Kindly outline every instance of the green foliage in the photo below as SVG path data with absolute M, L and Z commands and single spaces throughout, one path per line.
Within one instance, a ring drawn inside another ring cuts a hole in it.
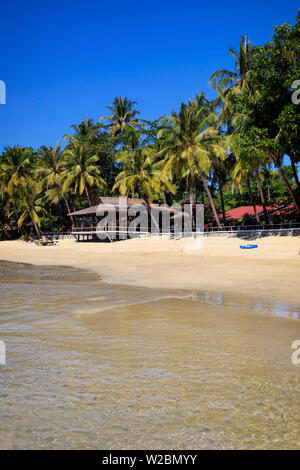
M 137 103 L 125 97 L 116 97 L 109 108 L 110 114 L 102 117 L 96 122 L 85 117 L 79 124 L 71 126 L 72 135 L 66 135 L 67 145 L 63 151 L 59 142 L 56 147 L 44 146 L 37 150 L 17 146 L 5 148 L 0 158 L 0 228 L 2 235 L 9 236 L 7 229 L 9 224 L 23 232 L 34 227 L 37 234 L 41 230 L 53 231 L 69 226 L 73 220 L 67 215 L 75 209 L 97 203 L 100 196 L 118 194 L 143 197 L 148 201 L 173 203 L 194 195 L 211 207 L 206 211 L 220 227 L 219 213 L 241 205 L 269 205 L 294 204 L 300 214 L 300 194 L 299 171 L 297 165 L 300 161 L 300 104 L 292 103 L 293 83 L 300 78 L 300 9 L 294 25 L 284 24 L 274 28 L 273 39 L 261 46 L 252 46 L 247 35 L 241 37 L 238 51 L 228 49 L 234 61 L 232 70 L 219 70 L 212 75 L 210 82 L 218 95 L 210 103 L 202 92 L 186 103 L 182 103 L 178 111 L 153 121 L 139 118 Z M 290 165 L 282 166 L 289 157 Z

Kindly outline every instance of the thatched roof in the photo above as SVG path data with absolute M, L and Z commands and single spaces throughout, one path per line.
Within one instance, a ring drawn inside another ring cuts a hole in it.
M 100 196 L 98 205 L 94 206 L 92 206 L 67 214 L 70 215 L 87 215 L 96 214 L 97 210 L 99 207 L 99 205 L 104 206 L 111 207 L 115 207 L 119 206 L 119 197 L 101 197 Z M 127 198 L 127 204 L 128 206 L 145 204 L 145 201 L 143 199 L 133 198 Z
M 119 197 L 100 197 L 99 202 L 99 204 L 109 205 L 118 206 L 119 204 Z M 144 199 L 136 198 L 134 198 L 126 197 L 128 206 L 135 205 L 141 205 L 139 204 L 145 205 L 146 203 Z
M 108 208 L 115 207 L 119 207 L 119 197 L 100 197 L 99 200 L 99 204 L 95 206 L 91 206 L 74 212 L 67 214 L 70 216 L 78 216 L 91 215 L 96 214 L 100 205 L 103 209 L 103 206 Z M 146 205 L 145 199 L 131 198 L 127 198 L 127 207 L 132 206 Z M 160 206 L 156 204 L 150 203 L 150 206 L 155 209 L 156 208 L 161 211 L 175 212 L 174 210 L 168 207 L 164 206 Z
M 96 214 L 98 206 L 97 204 L 97 206 L 93 206 L 76 211 L 68 214 L 70 216 L 76 216 L 85 215 Z

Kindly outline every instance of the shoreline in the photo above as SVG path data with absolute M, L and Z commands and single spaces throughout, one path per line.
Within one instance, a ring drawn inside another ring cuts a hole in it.
M 175 297 L 177 292 L 164 288 L 167 281 L 177 282 L 178 275 L 171 264 L 173 254 L 165 250 L 174 248 L 174 244 L 133 243 L 98 247 L 77 245 L 72 240 L 57 247 L 37 247 L 18 242 L 0 244 L 1 272 L 3 266 L 1 337 L 10 344 L 10 362 L 2 386 L 5 399 L 6 418 L 3 423 L 2 447 L 10 448 L 11 441 L 20 448 L 68 448 L 70 443 L 65 434 L 71 435 L 76 448 L 129 448 L 133 446 L 155 448 L 158 442 L 173 449 L 206 448 L 300 448 L 299 433 L 295 418 L 298 410 L 295 395 L 299 375 L 297 367 L 292 362 L 292 344 L 299 336 L 300 306 L 295 309 L 296 317 L 291 316 L 293 312 L 285 302 L 281 301 L 279 314 L 273 310 L 274 300 L 257 301 L 257 297 L 241 297 L 238 286 L 235 299 L 228 294 L 215 294 L 199 290 L 184 298 Z M 183 252 L 177 253 L 175 262 L 183 266 L 181 281 L 186 288 L 201 260 L 209 261 L 208 255 Z M 141 272 L 136 269 L 143 260 L 144 282 L 149 284 L 163 265 L 169 279 L 160 273 L 160 289 L 137 286 L 129 276 Z M 119 268 L 124 283 L 109 285 L 100 273 L 101 269 L 100 257 L 104 266 L 110 261 L 111 273 Z M 101 436 L 93 425 L 83 433 L 72 434 L 75 425 L 81 428 L 87 422 L 93 423 L 93 416 L 101 419 Z M 282 288 L 282 293 L 293 288 L 298 278 L 294 278 L 293 263 L 285 267 L 290 278 Z M 226 263 L 226 271 L 238 270 L 239 263 L 229 256 L 220 260 Z M 31 433 L 53 417 L 55 413 L 54 425 L 42 433 Z M 25 398 L 28 404 L 30 420 L 21 414 Z M 253 259 L 252 263 L 258 273 L 262 261 Z M 216 260 L 211 257 L 211 270 L 217 268 Z M 127 433 L 119 432 L 120 424 L 126 426 Z M 29 388 L 19 387 L 19 383 L 33 384 Z M 284 280 L 278 274 L 273 285 Z M 30 426 L 30 432 L 26 434 L 19 431 Z M 132 286 L 125 284 L 125 273 Z M 134 256 L 127 256 L 130 249 L 134 250 Z M 268 292 L 261 286 L 262 297 Z M 199 283 L 200 272 L 193 281 Z M 180 287 L 183 295 L 189 290 Z M 142 432 L 147 438 L 139 441 Z M 187 428 L 186 415 L 191 419 Z M 15 262 L 6 258 L 19 258 Z M 11 383 L 17 384 L 12 391 Z
M 96 309 L 97 312 L 111 310 L 118 308 L 122 308 L 135 307 L 139 305 L 168 300 L 174 300 L 194 302 L 200 302 L 208 308 L 221 307 L 234 313 L 237 309 L 242 310 L 246 314 L 250 313 L 259 317 L 263 316 L 275 319 L 299 321 L 300 317 L 300 305 L 296 305 L 289 302 L 276 302 L 269 298 L 261 298 L 244 294 L 240 294 L 228 292 L 221 292 L 216 289 L 208 291 L 202 290 L 189 291 L 188 289 L 184 289 L 161 287 L 146 287 L 142 285 L 114 282 L 109 282 L 102 277 L 97 270 L 90 269 L 86 267 L 81 267 L 66 265 L 50 264 L 35 264 L 27 262 L 15 261 L 9 261 L 0 259 L 0 263 L 6 263 L 31 267 L 43 267 L 47 269 L 56 268 L 70 270 L 87 274 L 97 274 L 97 282 L 103 285 L 122 289 L 126 288 L 135 290 L 154 291 L 158 295 L 154 297 L 144 297 L 143 300 L 133 300 L 131 299 L 124 303 L 108 305 Z M 96 310 L 93 309 L 88 312 L 92 313 Z
M 9 345 L 9 362 L 1 375 L 5 411 L 1 447 L 12 448 L 12 442 L 20 448 L 70 448 L 70 435 L 75 448 L 127 449 L 132 447 L 163 448 L 167 446 L 173 449 L 206 448 L 299 448 L 299 433 L 295 417 L 298 411 L 295 392 L 298 382 L 298 370 L 291 360 L 291 345 L 298 336 L 299 328 L 291 318 L 274 317 L 256 309 L 249 311 L 246 305 L 219 304 L 218 298 L 181 299 L 167 298 L 155 299 L 156 291 L 148 292 L 144 289 L 102 285 L 90 272 L 67 266 L 12 265 L 8 262 L 2 279 L 3 299 L 1 310 L 1 336 Z M 24 400 L 28 403 L 28 414 L 21 413 Z M 54 424 L 49 429 L 43 425 L 50 420 Z M 103 305 L 113 304 L 111 313 Z M 143 305 L 139 302 L 144 296 L 149 298 Z M 127 427 L 125 434 L 119 426 Z M 127 304 L 129 297 L 135 303 Z M 84 429 L 86 422 L 93 424 Z M 42 427 L 43 433 L 34 432 Z M 97 425 L 100 419 L 102 432 Z M 146 437 L 139 441 L 141 433 Z M 83 427 L 84 433 L 76 432 Z
M 300 258 L 298 254 L 300 239 L 296 237 L 269 237 L 255 241 L 260 247 L 254 250 L 239 250 L 240 240 L 218 238 L 205 240 L 202 249 L 194 240 L 140 239 L 135 239 L 112 243 L 78 243 L 71 239 L 60 240 L 58 246 L 40 247 L 18 240 L 0 242 L 0 260 L 24 263 L 36 265 L 61 266 L 71 267 L 96 272 L 103 282 L 107 283 L 158 289 L 220 293 L 231 295 L 241 295 L 278 302 L 283 301 L 289 305 L 300 306 L 299 278 Z

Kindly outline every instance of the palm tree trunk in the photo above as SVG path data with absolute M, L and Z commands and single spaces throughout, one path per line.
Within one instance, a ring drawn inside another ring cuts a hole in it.
M 66 197 L 64 196 L 63 196 L 65 204 L 67 208 L 68 213 L 69 215 L 71 211 L 70 210 L 69 204 Z M 72 228 L 74 225 L 74 218 L 71 214 L 70 217 L 72 224 Z
M 7 223 L 10 229 L 10 233 L 13 234 L 16 229 L 17 231 L 17 228 L 12 226 L 12 223 L 8 218 Z
M 271 156 L 272 160 L 277 168 L 282 179 L 290 195 L 295 206 L 295 207 L 297 214 L 300 214 L 300 205 L 293 191 L 291 186 L 284 173 L 281 164 L 280 155 L 278 154 L 274 154 L 274 152 Z
M 33 217 L 31 210 L 29 210 L 29 214 L 31 219 L 33 223 L 37 234 L 40 239 L 41 234 L 39 229 Z
M 247 176 L 247 184 L 248 190 L 250 197 L 251 201 L 254 211 L 257 223 L 260 224 L 261 222 L 261 221 L 259 217 L 256 205 L 254 201 L 253 193 L 252 192 L 250 182 L 249 176 Z
M 284 174 L 282 167 L 278 164 L 276 164 L 277 167 L 281 177 L 292 199 L 294 203 L 296 210 L 297 214 L 300 214 L 300 206 L 291 187 L 289 182 Z
M 89 193 L 87 188 L 85 185 L 85 191 L 90 207 L 92 205 Z
M 4 224 L 0 221 L 0 226 L 3 232 L 8 239 L 11 239 L 11 237 L 8 233 L 7 229 L 6 229 Z
M 219 187 L 220 195 L 222 209 L 223 221 L 225 227 L 226 225 L 226 215 L 224 202 L 223 187 L 221 183 L 220 178 L 218 178 Z
M 267 210 L 266 205 L 265 199 L 263 191 L 261 184 L 259 173 L 256 169 L 255 171 L 255 174 L 257 182 L 257 184 L 261 200 L 263 207 L 264 214 L 265 218 L 267 224 L 269 224 L 269 219 Z
M 270 184 L 268 180 L 267 183 L 267 201 L 270 205 L 271 201 L 271 195 Z
M 300 189 L 300 184 L 298 176 L 297 169 L 295 163 L 294 158 L 290 156 L 291 165 L 294 178 L 295 181 L 298 189 Z
M 157 225 L 157 222 L 155 218 L 152 213 L 149 201 L 145 199 L 145 202 L 147 207 L 148 215 L 149 215 L 151 220 L 153 221 L 156 228 L 158 232 L 159 234 L 160 232 L 160 228 L 158 223 Z
M 193 159 L 200 177 L 202 183 L 209 199 L 210 204 L 213 214 L 216 223 L 218 227 L 218 228 L 222 229 L 222 226 L 219 219 L 214 202 L 209 188 L 204 175 L 202 171 L 198 162 L 197 158 L 193 155 Z
M 193 194 L 190 192 L 189 200 L 190 204 L 190 210 L 191 226 L 191 231 L 193 231 Z

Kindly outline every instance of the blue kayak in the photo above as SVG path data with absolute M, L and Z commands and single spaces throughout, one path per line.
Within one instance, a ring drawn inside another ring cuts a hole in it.
M 240 245 L 240 248 L 243 249 L 249 249 L 258 248 L 258 245 L 251 244 L 248 244 L 244 245 Z

